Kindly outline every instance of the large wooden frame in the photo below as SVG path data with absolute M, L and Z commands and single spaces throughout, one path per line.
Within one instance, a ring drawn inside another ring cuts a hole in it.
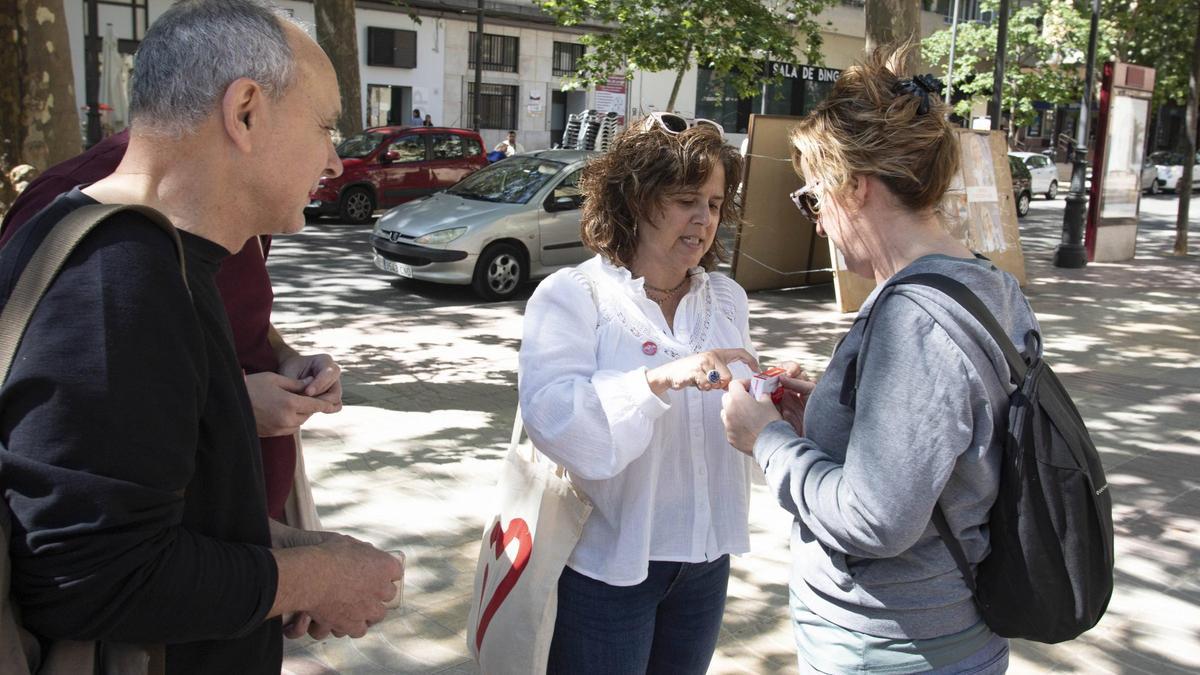
M 787 135 L 800 118 L 780 115 L 750 115 L 742 196 L 742 212 L 745 223 L 737 233 L 732 264 L 732 275 L 747 291 L 783 288 L 831 282 L 829 248 L 817 237 L 813 223 L 804 217 L 788 196 L 802 185 L 791 165 Z
M 733 277 L 747 290 L 763 290 L 827 282 L 831 276 L 821 268 L 832 268 L 836 300 L 842 312 L 856 311 L 875 288 L 874 280 L 852 274 L 832 243 L 824 244 L 815 236 L 815 227 L 795 209 L 787 195 L 801 185 L 790 164 L 787 136 L 797 117 L 751 115 L 743 190 L 743 213 L 746 224 L 739 232 L 734 246 Z M 1026 275 L 1004 133 L 958 129 L 960 145 L 960 168 L 938 212 L 943 226 L 970 249 L 984 255 L 1025 285 Z

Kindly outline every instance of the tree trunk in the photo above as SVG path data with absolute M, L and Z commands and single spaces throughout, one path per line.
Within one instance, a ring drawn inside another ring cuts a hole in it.
M 61 0 L 17 0 L 17 14 L 18 32 L 23 32 L 23 69 L 16 71 L 20 76 L 20 96 L 23 115 L 23 138 L 17 163 L 31 164 L 41 171 L 52 165 L 77 155 L 82 150 L 82 130 L 73 84 L 74 76 L 69 47 L 71 43 Z
M 1016 106 L 1016 101 L 1010 109 L 1010 117 L 1007 137 L 1009 150 L 1017 148 L 1019 127 L 1016 122 L 1018 112 Z
M 1187 152 L 1184 157 L 1183 170 L 1178 191 L 1179 201 L 1176 225 L 1176 235 L 1173 251 L 1175 255 L 1188 255 L 1188 227 L 1190 200 L 1192 192 L 1194 158 L 1197 152 L 1198 100 L 1200 96 L 1200 21 L 1198 21 L 1192 57 L 1192 65 L 1189 81 L 1189 91 L 1186 118 Z
M 691 57 L 693 46 L 691 42 L 687 42 L 685 49 L 686 53 L 678 71 L 677 70 L 676 76 L 666 109 L 669 112 L 674 112 L 677 96 L 680 89 L 683 78 L 691 63 Z
M 344 138 L 362 131 L 364 122 L 361 101 L 361 86 L 358 57 L 356 10 L 355 0 L 314 0 L 317 40 L 330 59 L 337 77 L 342 106 L 342 112 L 337 124 L 339 132 Z M 408 111 L 401 111 L 397 118 L 408 120 Z
M 15 198 L 15 191 L 9 177 L 10 171 L 19 163 L 24 135 L 24 130 L 21 121 L 21 77 L 0 77 L 0 214 L 5 211 Z M 19 28 L 17 17 L 17 0 L 0 0 L 0 68 L 0 72 L 12 74 L 23 72 L 24 33 Z
M 898 46 L 908 41 L 912 42 L 914 46 L 919 46 L 920 36 L 920 0 L 866 0 L 865 8 L 866 40 L 865 50 L 869 53 L 879 46 L 892 45 Z M 909 53 L 903 65 L 904 75 L 915 73 L 920 65 L 920 49 L 914 48 Z

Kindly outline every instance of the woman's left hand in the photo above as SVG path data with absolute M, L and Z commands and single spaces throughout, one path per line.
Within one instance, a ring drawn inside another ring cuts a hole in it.
M 771 422 L 783 419 L 770 398 L 765 396 L 760 400 L 755 400 L 747 390 L 743 381 L 732 381 L 728 387 L 728 391 L 722 397 L 722 410 L 721 417 L 726 429 L 727 440 L 735 449 L 752 456 L 754 443 L 761 432 Z

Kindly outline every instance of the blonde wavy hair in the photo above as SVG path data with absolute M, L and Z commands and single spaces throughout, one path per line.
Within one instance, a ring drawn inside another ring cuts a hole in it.
M 915 45 L 879 47 L 862 62 L 843 71 L 829 95 L 790 132 L 792 166 L 807 183 L 820 182 L 819 196 L 844 195 L 855 186 L 855 176 L 872 175 L 880 179 L 902 206 L 917 212 L 937 208 L 959 167 L 959 144 L 954 128 L 946 118 L 951 109 L 933 92 L 922 93 L 912 76 L 901 73 L 901 65 Z

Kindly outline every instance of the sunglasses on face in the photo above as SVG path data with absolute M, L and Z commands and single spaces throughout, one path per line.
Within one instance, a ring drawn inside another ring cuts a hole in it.
M 694 126 L 707 125 L 715 128 L 723 139 L 725 134 L 723 126 L 713 120 L 698 118 L 690 121 L 686 118 L 678 114 L 667 112 L 650 112 L 645 121 L 645 126 L 647 130 L 657 126 L 670 135 L 676 135 Z
M 815 223 L 819 219 L 820 208 L 817 193 L 820 187 L 820 182 L 813 182 L 806 185 L 790 194 L 790 197 L 797 208 L 809 219 Z

